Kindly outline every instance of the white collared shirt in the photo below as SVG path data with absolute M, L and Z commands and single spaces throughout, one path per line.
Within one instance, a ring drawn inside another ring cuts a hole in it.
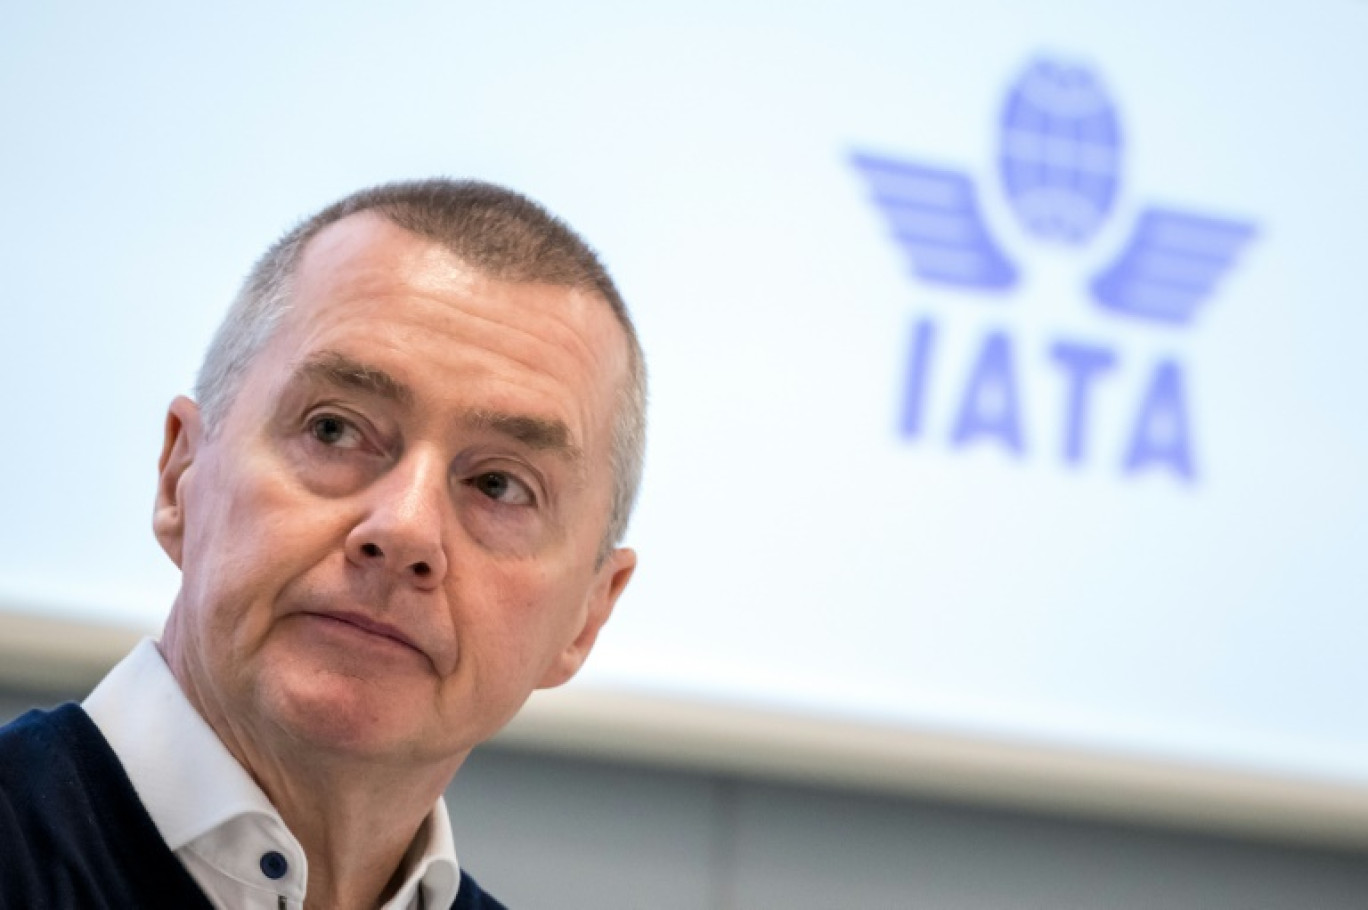
M 162 837 L 215 907 L 225 910 L 296 910 L 303 907 L 308 876 L 305 853 L 273 805 L 186 698 L 152 639 L 145 639 L 111 671 L 82 704 L 113 749 Z M 450 907 L 458 891 L 460 874 L 445 802 L 440 797 L 419 831 L 417 840 L 405 860 L 406 875 L 402 886 L 381 910 L 418 910 Z

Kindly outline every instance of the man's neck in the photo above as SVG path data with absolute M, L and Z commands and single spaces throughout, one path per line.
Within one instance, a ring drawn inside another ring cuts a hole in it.
M 425 823 L 449 776 L 426 787 L 417 784 L 409 774 L 399 778 L 380 769 L 341 769 L 328 762 L 314 762 L 309 769 L 283 773 L 266 762 L 267 773 L 259 773 L 250 761 L 239 758 L 273 803 L 305 852 L 308 861 L 307 908 L 363 908 L 371 910 L 390 898 L 402 884 L 413 860 L 420 855 L 430 834 Z

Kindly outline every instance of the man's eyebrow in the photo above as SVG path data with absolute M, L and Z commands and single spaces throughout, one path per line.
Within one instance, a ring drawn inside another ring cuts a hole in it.
M 579 461 L 582 457 L 582 451 L 572 442 L 572 435 L 567 425 L 560 420 L 482 410 L 468 411 L 463 420 L 467 427 L 478 430 L 488 430 L 511 438 L 535 450 L 550 451 L 560 455 L 571 461 Z
M 412 404 L 413 396 L 409 388 L 385 371 L 358 361 L 334 351 L 324 351 L 309 358 L 295 372 L 296 378 L 325 383 L 337 387 L 365 392 L 406 406 Z
M 309 358 L 295 372 L 295 378 L 363 392 L 407 406 L 413 405 L 413 393 L 408 387 L 380 368 L 368 365 L 335 351 L 323 351 Z M 582 460 L 582 451 L 572 440 L 570 429 L 562 420 L 485 410 L 470 410 L 460 420 L 467 428 L 498 433 L 537 451 L 548 451 L 574 462 Z

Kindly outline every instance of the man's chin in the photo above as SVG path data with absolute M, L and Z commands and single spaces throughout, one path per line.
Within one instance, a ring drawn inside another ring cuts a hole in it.
M 411 686 L 404 687 L 329 671 L 299 672 L 270 680 L 262 693 L 263 708 L 273 724 L 298 747 L 319 757 L 381 761 L 414 758 L 425 744 L 430 745 L 432 737 L 425 734 L 423 718 L 419 716 L 426 699 Z

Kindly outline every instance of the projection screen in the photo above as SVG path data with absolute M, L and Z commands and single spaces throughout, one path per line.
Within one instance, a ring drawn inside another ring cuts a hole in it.
M 508 740 L 868 785 L 1368 843 L 1368 618 L 1368 356 L 1368 298 L 1360 272 L 1368 228 L 1368 6 L 1360 2 L 969 3 L 693 4 L 646 9 L 620 4 L 236 4 L 230 11 L 142 4 L 13 7 L 0 34 L 5 304 L 0 371 L 7 398 L 0 592 L 5 660 L 33 671 L 80 651 L 97 664 L 163 620 L 178 578 L 150 535 L 149 519 L 165 404 L 189 386 L 209 335 L 254 256 L 298 218 L 362 185 L 408 176 L 471 175 L 511 185 L 546 203 L 599 247 L 634 311 L 652 371 L 651 433 L 643 497 L 629 536 L 641 567 L 585 672 L 567 691 L 537 698 Z

